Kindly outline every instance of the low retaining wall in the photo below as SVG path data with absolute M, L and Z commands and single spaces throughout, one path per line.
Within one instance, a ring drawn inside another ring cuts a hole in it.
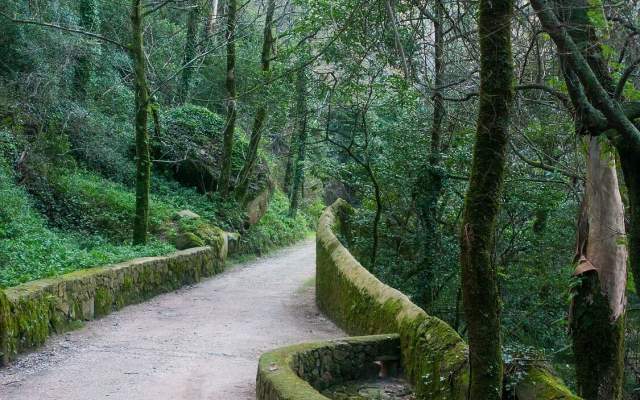
M 403 370 L 408 380 L 414 385 L 417 399 L 442 400 L 461 400 L 466 398 L 468 389 L 468 349 L 466 343 L 448 324 L 427 314 L 400 292 L 382 283 L 364 268 L 341 243 L 333 232 L 343 228 L 351 208 L 344 200 L 339 199 L 324 211 L 319 220 L 316 239 L 316 295 L 317 303 L 322 312 L 348 333 L 358 335 L 389 333 L 399 333 Z M 578 399 L 547 369 L 534 367 L 516 387 L 519 400 L 547 399 L 566 400 Z M 347 228 L 344 233 L 348 235 Z
M 127 305 L 140 302 L 159 294 L 177 289 L 184 285 L 197 282 L 201 279 L 223 271 L 224 267 L 224 255 L 222 250 L 209 247 L 200 247 L 177 252 L 168 256 L 143 258 L 113 265 L 77 271 L 59 277 L 34 281 L 0 291 L 0 364 L 9 362 L 17 354 L 34 348 L 44 343 L 50 334 L 63 332 L 79 326 L 82 322 L 106 315 Z
M 257 400 L 329 400 L 318 391 L 336 384 L 377 374 L 374 362 L 382 360 L 400 359 L 400 343 L 398 335 L 379 335 L 377 336 L 356 337 L 315 343 L 301 344 L 283 348 L 262 355 L 259 361 L 256 389 Z
M 349 210 L 350 206 L 339 198 L 334 204 L 326 209 L 321 216 L 317 227 L 316 272 L 316 297 L 319 308 L 340 327 L 349 333 L 359 335 L 389 333 L 399 333 L 401 339 L 402 365 L 407 379 L 414 385 L 417 397 L 421 399 L 465 399 L 468 380 L 467 346 L 460 336 L 446 323 L 427 314 L 400 292 L 383 284 L 363 267 L 340 242 L 333 232 L 334 228 L 340 229 L 340 221 L 336 216 Z

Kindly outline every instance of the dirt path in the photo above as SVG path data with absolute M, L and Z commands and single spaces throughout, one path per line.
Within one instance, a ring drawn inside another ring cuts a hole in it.
M 23 356 L 8 368 L 0 369 L 0 399 L 5 400 L 86 400 L 109 399 L 138 400 L 177 400 L 181 399 L 242 400 L 255 399 L 254 384 L 258 357 L 265 350 L 296 342 L 344 336 L 335 326 L 320 315 L 314 305 L 312 279 L 314 275 L 315 250 L 313 242 L 306 242 L 256 261 L 242 264 L 216 277 L 176 292 L 159 296 L 145 303 L 128 307 L 97 321 L 89 322 L 83 329 L 51 338 L 39 351 Z

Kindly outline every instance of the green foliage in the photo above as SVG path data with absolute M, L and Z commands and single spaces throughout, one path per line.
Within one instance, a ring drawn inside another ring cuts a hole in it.
M 246 252 L 253 254 L 261 254 L 275 248 L 290 244 L 305 238 L 311 233 L 310 226 L 316 222 L 311 220 L 303 213 L 297 213 L 294 218 L 289 218 L 289 203 L 284 194 L 277 190 L 273 195 L 269 204 L 267 212 L 258 223 L 250 228 L 246 235 L 241 236 L 241 245 Z
M 48 227 L 46 222 L 35 209 L 29 196 L 24 189 L 16 185 L 13 174 L 5 162 L 0 162 L 0 201 L 3 205 L 0 211 L 0 286 L 5 287 L 36 279 L 57 275 L 79 269 L 107 264 L 137 257 L 158 255 L 170 252 L 173 246 L 155 241 L 146 246 L 138 247 L 111 244 L 99 235 L 88 235 L 66 231 Z

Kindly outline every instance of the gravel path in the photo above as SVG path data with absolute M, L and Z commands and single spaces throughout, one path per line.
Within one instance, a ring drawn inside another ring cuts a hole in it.
M 193 286 L 160 296 L 142 304 L 127 307 L 102 319 L 90 322 L 80 330 L 53 337 L 38 351 L 21 357 L 11 366 L 0 370 L 0 400 L 90 400 L 105 399 L 146 400 L 181 399 L 242 400 L 255 399 L 254 384 L 258 357 L 265 350 L 297 342 L 344 336 L 332 323 L 320 315 L 315 306 L 312 281 L 314 274 L 315 250 L 313 242 L 308 241 L 256 261 L 240 264 L 217 276 Z

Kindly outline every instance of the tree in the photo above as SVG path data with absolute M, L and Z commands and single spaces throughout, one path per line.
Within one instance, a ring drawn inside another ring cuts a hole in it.
M 236 0 L 228 0 L 227 5 L 227 31 L 226 35 L 227 45 L 227 71 L 225 84 L 227 93 L 227 116 L 223 136 L 224 136 L 222 162 L 218 189 L 225 198 L 228 194 L 230 189 L 231 167 L 234 137 L 235 127 L 237 115 L 235 69 L 236 48 L 235 43 L 236 17 L 237 7 Z
M 509 0 L 481 0 L 480 5 L 479 27 L 481 60 L 480 69 L 480 102 L 471 173 L 464 206 L 462 229 L 460 241 L 463 299 L 464 312 L 468 328 L 470 371 L 469 394 L 471 400 L 485 400 L 500 399 L 502 394 L 503 367 L 501 343 L 500 312 L 500 300 L 497 285 L 496 268 L 491 258 L 495 241 L 495 229 L 500 203 L 500 194 L 504 179 L 510 117 L 513 95 L 513 64 L 511 50 L 511 21 L 513 10 L 513 2 Z
M 248 154 L 240 174 L 236 190 L 236 196 L 240 201 L 245 197 L 248 187 L 250 178 L 257 160 L 258 150 L 262 135 L 262 129 L 268 113 L 267 107 L 267 103 L 264 98 L 261 104 L 256 112 L 252 127 Z M 268 0 L 267 8 L 266 12 L 261 55 L 261 68 L 265 84 L 265 88 L 268 88 L 269 75 L 271 58 L 271 52 L 274 45 L 273 22 L 273 17 L 275 9 L 275 0 Z
M 293 162 L 292 185 L 290 196 L 290 202 L 289 215 L 295 218 L 299 205 L 301 196 L 303 196 L 301 190 L 304 184 L 304 167 L 306 152 L 306 144 L 308 132 L 307 121 L 308 116 L 307 101 L 308 92 L 307 91 L 307 71 L 304 67 L 298 70 L 296 81 L 296 133 L 297 137 L 295 142 L 296 146 L 295 161 Z
M 187 17 L 186 30 L 185 47 L 179 99 L 184 103 L 188 102 L 192 76 L 194 69 L 193 62 L 196 54 L 197 46 L 197 32 L 198 22 L 200 14 L 199 5 L 194 1 L 189 11 Z
M 146 74 L 144 48 L 144 38 L 143 25 L 145 13 L 142 0 L 132 0 L 131 14 L 132 30 L 132 39 L 130 51 L 134 66 L 135 115 L 136 164 L 136 200 L 133 239 L 133 244 L 145 244 L 147 240 L 149 217 L 149 202 L 151 174 L 151 162 L 149 137 L 147 129 L 148 112 L 150 107 L 149 98 L 149 90 L 146 79 Z
M 624 358 L 625 300 L 627 252 L 625 245 L 624 211 L 618 185 L 615 158 L 599 136 L 604 132 L 618 149 L 625 172 L 625 162 L 622 153 L 628 151 L 637 131 L 616 98 L 616 89 L 607 71 L 600 43 L 590 15 L 594 12 L 594 6 L 582 0 L 558 1 L 560 18 L 542 1 L 531 2 L 543 26 L 557 45 L 569 94 L 576 110 L 576 125 L 579 134 L 589 135 L 589 154 L 587 184 L 582 215 L 584 231 L 579 233 L 576 275 L 579 279 L 572 304 L 571 330 L 576 361 L 576 371 L 579 394 L 588 400 L 621 399 L 623 394 Z M 633 182 L 626 182 L 632 198 Z M 638 262 L 632 251 L 632 265 Z M 633 241 L 634 224 L 632 220 L 631 229 Z M 625 174 L 626 179 L 629 169 L 628 165 Z
M 95 52 L 92 44 L 91 47 L 85 50 L 85 53 L 79 56 L 75 70 L 75 84 L 78 94 L 83 99 L 86 95 L 87 85 L 91 77 L 92 73 Z M 80 26 L 85 30 L 91 32 L 95 32 L 99 26 L 99 18 L 97 5 L 95 0 L 83 0 L 79 2 Z

